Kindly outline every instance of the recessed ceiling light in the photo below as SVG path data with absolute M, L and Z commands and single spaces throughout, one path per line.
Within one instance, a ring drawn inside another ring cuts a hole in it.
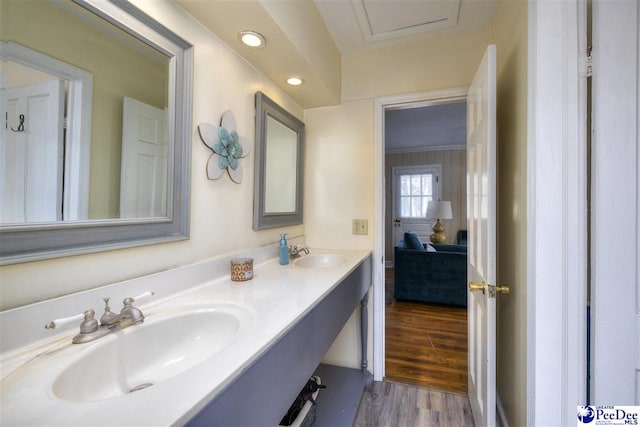
M 304 82 L 304 80 L 299 77 L 291 77 L 287 79 L 287 82 L 289 85 L 296 86 L 302 85 Z
M 266 40 L 262 35 L 256 32 L 252 31 L 242 31 L 237 35 L 242 43 L 249 47 L 256 49 L 262 48 L 266 44 Z

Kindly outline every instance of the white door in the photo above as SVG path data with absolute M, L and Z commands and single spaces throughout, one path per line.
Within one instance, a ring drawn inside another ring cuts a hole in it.
M 123 108 L 123 137 L 121 175 L 120 218 L 162 217 L 167 215 L 168 161 L 168 143 L 167 112 L 152 106 L 125 96 Z
M 468 260 L 468 279 L 470 286 L 468 301 L 468 391 L 475 423 L 478 427 L 496 425 L 496 293 L 502 288 L 494 286 L 496 281 L 496 45 L 489 45 L 468 91 L 467 102 L 467 158 Z
M 392 231 L 394 244 L 403 238 L 405 232 L 412 231 L 417 233 L 422 242 L 429 242 L 429 237 L 432 233 L 434 221 L 425 219 L 429 200 L 439 200 L 441 165 L 424 165 L 422 166 L 413 166 L 393 167 L 392 172 Z
M 4 90 L 0 102 L 5 125 L 2 130 L 2 139 L 0 146 L 0 214 L 2 223 L 13 223 L 57 221 L 62 219 L 62 191 L 64 96 L 64 82 L 60 80 L 53 80 L 48 82 L 12 88 Z

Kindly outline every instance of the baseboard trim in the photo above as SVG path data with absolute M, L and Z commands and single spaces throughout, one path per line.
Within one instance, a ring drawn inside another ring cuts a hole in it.
M 504 410 L 504 409 L 501 402 L 500 396 L 496 394 L 497 419 L 498 425 L 500 427 L 509 427 Z

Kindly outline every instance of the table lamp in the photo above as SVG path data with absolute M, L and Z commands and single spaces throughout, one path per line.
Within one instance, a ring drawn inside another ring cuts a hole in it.
M 452 210 L 450 201 L 430 201 L 427 206 L 426 219 L 437 219 L 432 229 L 434 233 L 430 237 L 431 243 L 446 243 L 446 236 L 444 233 L 444 227 L 440 221 L 440 219 L 453 219 Z

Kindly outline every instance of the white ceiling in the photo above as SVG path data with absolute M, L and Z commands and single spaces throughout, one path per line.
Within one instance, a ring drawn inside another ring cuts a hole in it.
M 495 13 L 497 0 L 174 0 L 185 10 L 245 59 L 268 77 L 305 109 L 339 104 L 341 100 L 342 69 L 341 64 L 343 55 L 361 50 L 367 50 L 425 39 L 440 34 L 488 27 Z M 263 49 L 249 49 L 238 41 L 238 32 L 252 30 L 261 33 L 268 41 Z M 286 79 L 293 75 L 301 76 L 306 83 L 298 88 L 286 85 Z
M 343 54 L 425 39 L 438 34 L 465 31 L 489 26 L 495 13 L 497 0 L 313 0 L 339 49 Z

